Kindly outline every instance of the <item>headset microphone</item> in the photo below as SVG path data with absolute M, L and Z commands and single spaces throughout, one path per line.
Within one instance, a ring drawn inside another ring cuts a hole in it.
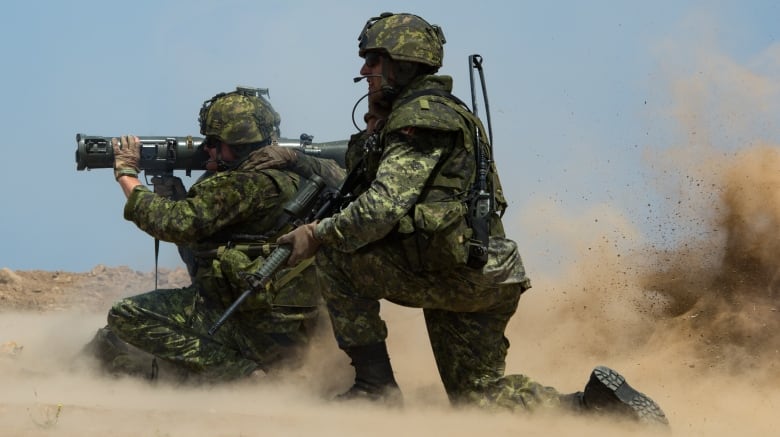
M 370 77 L 382 77 L 382 75 L 378 74 L 374 74 L 370 75 L 366 75 L 353 78 L 353 82 L 356 83 L 360 82 L 361 80 L 366 79 Z

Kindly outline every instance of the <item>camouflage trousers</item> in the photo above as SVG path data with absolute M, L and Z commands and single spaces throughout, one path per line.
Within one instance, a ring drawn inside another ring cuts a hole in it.
M 317 309 L 283 314 L 278 311 L 238 311 L 211 337 L 207 331 L 227 309 L 221 301 L 205 299 L 194 285 L 186 288 L 158 290 L 120 300 L 109 311 L 107 328 L 100 329 L 89 347 L 112 373 L 150 374 L 152 357 L 159 358 L 164 366 L 173 370 L 176 379 L 193 379 L 216 382 L 230 380 L 246 376 L 259 369 L 268 370 L 272 365 L 293 360 L 301 347 L 307 343 Z
M 515 312 L 523 289 L 520 284 L 490 285 L 479 284 L 472 273 L 461 268 L 443 273 L 413 272 L 397 250 L 392 247 L 372 245 L 353 253 L 345 253 L 322 247 L 317 257 L 318 274 L 336 338 L 341 349 L 385 341 L 388 329 L 380 316 L 380 299 L 411 307 L 422 308 L 431 345 L 441 379 L 451 403 L 473 405 L 488 409 L 531 410 L 561 406 L 561 395 L 554 388 L 541 385 L 525 375 L 505 375 L 505 359 L 510 345 L 504 333 L 509 320 Z

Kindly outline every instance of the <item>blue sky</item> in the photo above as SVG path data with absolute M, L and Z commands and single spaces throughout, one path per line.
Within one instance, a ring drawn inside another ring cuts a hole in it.
M 124 198 L 110 170 L 75 171 L 75 133 L 114 136 L 129 133 L 140 135 L 198 135 L 197 114 L 202 102 L 216 93 L 244 85 L 270 88 L 271 101 L 282 116 L 282 136 L 295 138 L 305 131 L 321 142 L 346 138 L 354 131 L 350 117 L 352 106 L 365 91 L 365 83 L 352 83 L 362 63 L 357 55 L 357 36 L 366 19 L 383 11 L 416 13 L 443 27 L 447 42 L 442 73 L 455 77 L 455 94 L 469 100 L 467 55 L 483 55 L 494 134 L 494 150 L 510 202 L 506 225 L 536 269 L 554 269 L 566 253 L 554 231 L 527 225 L 539 205 L 554 205 L 553 213 L 576 218 L 604 206 L 620 211 L 622 218 L 645 231 L 648 211 L 664 211 L 664 197 L 650 182 L 659 176 L 647 163 L 647 156 L 686 141 L 679 119 L 680 95 L 675 86 L 702 78 L 706 103 L 741 95 L 739 83 L 721 79 L 725 65 L 764 79 L 770 86 L 744 102 L 762 101 L 763 106 L 743 112 L 703 110 L 700 123 L 714 130 L 736 116 L 745 126 L 712 137 L 712 147 L 734 151 L 757 138 L 779 144 L 780 132 L 776 124 L 780 3 L 772 1 L 545 2 L 507 1 L 464 2 L 460 1 L 196 1 L 10 1 L 0 16 L 0 54 L 3 59 L 0 114 L 5 170 L 0 174 L 4 204 L 0 218 L 0 268 L 87 271 L 99 264 L 149 271 L 154 267 L 153 240 L 121 217 Z M 164 243 L 159 263 L 167 268 L 180 265 L 174 247 Z

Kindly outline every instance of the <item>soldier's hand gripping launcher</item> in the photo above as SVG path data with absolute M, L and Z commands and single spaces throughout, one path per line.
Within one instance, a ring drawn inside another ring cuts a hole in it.
M 204 170 L 208 156 L 201 147 L 204 138 L 189 136 L 140 136 L 141 148 L 139 163 L 139 168 L 149 176 L 171 176 L 174 170 L 184 170 L 189 177 L 192 170 Z M 104 168 L 113 168 L 114 158 L 110 137 L 87 135 L 79 133 L 76 137 L 77 146 L 76 155 L 77 170 Z M 336 141 L 320 143 L 312 143 L 313 137 L 307 134 L 302 134 L 299 140 L 282 138 L 278 141 L 278 145 L 297 149 L 308 155 L 335 160 L 340 166 L 345 167 L 344 158 L 347 145 L 347 141 Z

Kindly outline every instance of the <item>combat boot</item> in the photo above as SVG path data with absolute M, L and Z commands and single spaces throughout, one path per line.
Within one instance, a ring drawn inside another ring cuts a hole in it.
M 385 342 L 375 344 L 345 348 L 344 350 L 351 359 L 351 364 L 355 369 L 355 382 L 349 390 L 336 396 L 336 400 L 342 401 L 351 400 L 365 400 L 382 403 L 394 407 L 401 407 L 403 402 L 401 391 L 394 377 Z
M 650 397 L 634 389 L 628 384 L 623 376 L 614 370 L 604 366 L 598 366 L 592 372 L 583 392 L 578 392 L 560 397 L 562 406 L 568 406 L 574 410 L 583 412 L 609 414 L 627 418 L 641 423 L 668 426 L 668 421 L 663 411 Z

